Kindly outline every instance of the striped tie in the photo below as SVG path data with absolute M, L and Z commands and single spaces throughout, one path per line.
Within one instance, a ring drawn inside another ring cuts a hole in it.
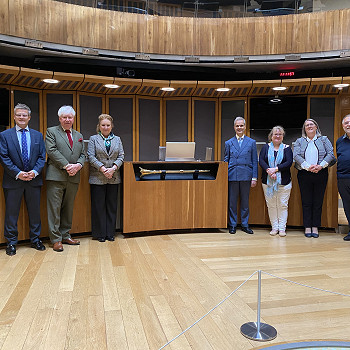
M 28 149 L 26 134 L 27 129 L 21 129 L 22 135 L 21 139 L 22 147 L 22 158 L 24 167 L 24 171 L 26 171 L 26 172 L 30 170 L 29 164 Z

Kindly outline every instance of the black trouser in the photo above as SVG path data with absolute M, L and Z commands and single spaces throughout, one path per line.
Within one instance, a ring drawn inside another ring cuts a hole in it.
M 91 184 L 91 212 L 92 234 L 93 238 L 99 238 L 114 237 L 116 229 L 116 224 L 118 192 L 118 184 L 94 185 Z
M 305 228 L 317 227 L 321 226 L 321 218 L 323 201 L 328 179 L 328 168 L 325 168 L 318 172 L 319 173 L 314 173 L 303 170 L 298 171 L 298 175 L 297 175 L 301 196 L 302 201 L 303 217 L 303 224 Z
M 342 200 L 345 213 L 346 217 L 348 221 L 348 225 L 350 226 L 350 179 L 343 178 L 345 179 L 338 179 L 338 190 Z

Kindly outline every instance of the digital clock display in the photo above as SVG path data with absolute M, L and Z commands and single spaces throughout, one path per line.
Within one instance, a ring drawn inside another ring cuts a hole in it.
M 279 73 L 280 77 L 291 77 L 295 75 L 294 71 L 290 71 L 288 72 L 281 72 Z

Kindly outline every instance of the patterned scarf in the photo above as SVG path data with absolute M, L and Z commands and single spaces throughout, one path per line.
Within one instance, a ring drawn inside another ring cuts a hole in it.
M 103 136 L 101 132 L 99 132 L 99 135 L 103 138 L 107 152 L 108 153 L 109 153 L 111 145 L 111 140 L 116 136 L 111 132 L 107 138 Z
M 272 141 L 269 145 L 268 154 L 268 163 L 270 168 L 276 168 L 278 164 L 282 163 L 284 152 L 284 145 L 285 144 L 281 143 L 277 152 L 277 155 L 275 159 L 274 151 L 274 147 Z M 281 183 L 281 176 L 280 172 L 277 172 L 276 175 L 277 176 L 276 180 L 273 180 L 269 175 L 267 178 L 267 197 L 271 197 L 275 194 L 273 193 L 278 191 L 278 188 Z

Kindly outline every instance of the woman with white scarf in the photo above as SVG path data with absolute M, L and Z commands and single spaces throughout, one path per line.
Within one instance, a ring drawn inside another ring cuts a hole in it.
M 280 126 L 273 127 L 268 136 L 269 143 L 264 145 L 259 156 L 259 164 L 262 169 L 262 184 L 272 229 L 269 235 L 274 236 L 278 234 L 282 237 L 286 237 L 286 226 L 288 215 L 288 203 L 292 186 L 290 168 L 293 162 L 293 154 L 291 148 L 287 145 L 283 143 L 285 132 L 284 128 Z

